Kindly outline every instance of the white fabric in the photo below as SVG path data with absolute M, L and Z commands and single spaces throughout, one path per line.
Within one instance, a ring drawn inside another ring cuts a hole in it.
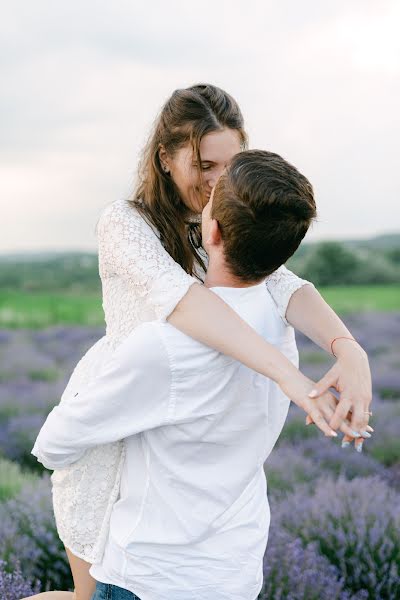
M 79 458 L 86 449 L 126 438 L 126 453 L 121 482 L 121 494 L 112 511 L 109 537 L 102 563 L 91 567 L 90 573 L 98 580 L 131 590 L 143 600 L 233 600 L 255 600 L 262 586 L 262 563 L 268 535 L 270 517 L 263 466 L 281 431 L 289 408 L 289 400 L 272 381 L 185 335 L 167 323 L 156 322 L 141 325 L 119 346 L 100 374 L 89 383 L 52 410 L 37 439 L 33 452 L 48 469 L 61 468 Z M 249 288 L 212 288 L 266 339 L 279 348 L 297 367 L 298 358 L 293 329 L 284 325 L 263 283 Z
M 107 333 L 91 347 L 77 364 L 64 391 L 61 402 L 98 374 L 114 349 L 141 323 L 166 318 L 196 280 L 185 273 L 164 249 L 155 230 L 149 225 L 129 203 L 123 200 L 119 200 L 104 208 L 98 223 L 99 271 L 102 282 L 103 302 Z M 58 533 L 61 540 L 75 555 L 91 563 L 98 561 L 102 557 L 108 532 L 111 510 L 118 497 L 124 449 L 121 441 L 90 449 L 73 465 L 55 470 L 51 477 L 52 481 L 53 504 Z M 277 305 L 279 314 L 284 318 L 291 294 L 307 282 L 282 267 L 267 279 L 267 287 Z

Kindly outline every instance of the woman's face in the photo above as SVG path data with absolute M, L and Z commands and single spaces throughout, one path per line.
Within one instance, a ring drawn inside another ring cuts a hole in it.
M 171 177 L 178 189 L 182 199 L 186 206 L 196 214 L 200 214 L 210 198 L 211 192 L 222 172 L 234 155 L 241 151 L 241 140 L 238 130 L 225 128 L 205 135 L 200 143 L 201 170 L 205 195 L 201 196 L 201 184 L 196 159 L 190 144 L 179 149 L 172 159 L 168 157 L 161 157 L 163 163 L 169 167 Z

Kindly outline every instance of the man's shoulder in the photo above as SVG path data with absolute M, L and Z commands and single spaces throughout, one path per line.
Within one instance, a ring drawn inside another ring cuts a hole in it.
M 223 354 L 211 347 L 197 340 L 182 332 L 172 325 L 167 322 L 159 322 L 154 322 L 154 330 L 162 341 L 165 349 L 168 354 L 171 365 L 175 373 L 181 373 L 182 377 L 190 376 L 193 372 L 198 373 L 204 371 L 210 373 L 218 370 L 231 364 L 236 363 L 232 358 Z
M 198 371 L 204 368 L 218 368 L 220 362 L 226 363 L 234 361 L 210 347 L 185 334 L 167 322 L 158 320 L 141 323 L 120 343 L 116 350 L 118 360 L 124 363 L 128 362 L 133 365 L 149 368 L 154 365 L 158 370 L 160 363 L 167 365 L 174 371 L 189 372 L 192 368 Z

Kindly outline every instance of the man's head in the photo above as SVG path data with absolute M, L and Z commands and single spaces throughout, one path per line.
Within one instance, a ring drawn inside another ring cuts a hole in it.
M 313 220 L 317 217 L 312 185 L 297 169 L 275 153 L 258 150 L 250 150 L 239 153 L 235 156 L 216 184 L 209 202 L 203 211 L 202 220 L 203 245 L 208 253 L 211 265 L 214 257 L 220 265 L 223 256 L 225 267 L 234 278 L 245 283 L 256 283 L 266 277 L 287 261 L 299 246 Z

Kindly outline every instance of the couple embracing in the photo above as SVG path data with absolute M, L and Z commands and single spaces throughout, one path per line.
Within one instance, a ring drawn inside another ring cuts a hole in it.
M 133 201 L 118 200 L 104 210 L 98 223 L 99 263 L 107 333 L 89 349 L 74 370 L 58 406 L 50 412 L 31 451 L 46 468 L 52 469 L 53 503 L 58 532 L 66 548 L 75 584 L 74 594 L 56 591 L 39 594 L 37 598 L 91 600 L 255 600 L 263 585 L 262 563 L 268 537 L 270 515 L 263 466 L 283 427 L 291 400 L 329 437 L 339 431 L 361 451 L 363 440 L 370 436 L 371 383 L 367 355 L 312 285 L 294 275 L 283 266 L 299 245 L 317 214 L 311 183 L 293 166 L 274 152 L 248 150 L 241 112 L 231 95 L 212 85 L 198 85 L 175 91 L 161 111 L 143 155 Z M 338 358 L 334 366 L 317 385 L 299 372 L 294 326 Z M 341 392 L 339 401 L 328 389 L 331 385 Z

